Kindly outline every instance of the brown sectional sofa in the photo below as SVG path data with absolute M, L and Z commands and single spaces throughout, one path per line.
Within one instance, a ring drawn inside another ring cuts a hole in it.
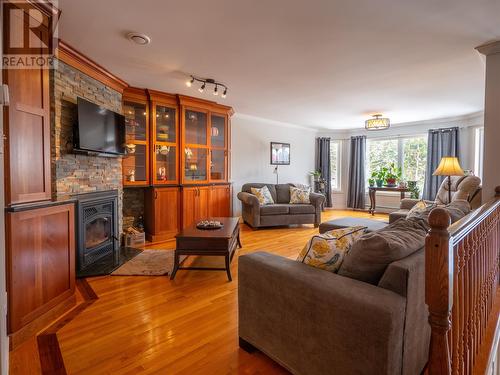
M 314 224 L 317 228 L 321 221 L 321 211 L 325 198 L 322 194 L 310 193 L 310 204 L 290 204 L 290 186 L 295 186 L 292 184 L 277 184 L 249 183 L 242 186 L 242 191 L 238 193 L 237 197 L 242 203 L 242 215 L 244 222 L 254 228 L 277 226 L 296 224 Z M 251 188 L 261 188 L 267 186 L 271 194 L 275 204 L 260 206 L 257 197 L 251 193 Z

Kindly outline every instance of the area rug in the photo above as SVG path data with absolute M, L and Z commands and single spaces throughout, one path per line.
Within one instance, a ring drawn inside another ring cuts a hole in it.
M 170 274 L 173 268 L 174 260 L 174 250 L 144 250 L 111 273 L 112 276 L 161 276 Z

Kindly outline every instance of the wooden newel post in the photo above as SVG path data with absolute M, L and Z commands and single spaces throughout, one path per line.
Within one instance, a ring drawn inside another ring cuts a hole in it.
M 451 222 L 449 213 L 445 209 L 437 208 L 430 213 L 429 222 L 431 228 L 426 238 L 425 251 L 425 300 L 429 310 L 429 321 L 431 328 L 431 337 L 429 353 L 428 371 L 429 375 L 447 375 L 451 374 L 450 350 L 448 340 L 448 332 L 451 326 L 450 321 L 453 297 L 453 256 L 450 248 L 448 228 Z

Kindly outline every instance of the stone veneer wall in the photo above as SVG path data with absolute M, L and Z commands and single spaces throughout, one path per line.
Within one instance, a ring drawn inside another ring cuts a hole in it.
M 52 191 L 55 199 L 65 199 L 74 194 L 117 189 L 119 194 L 118 204 L 119 228 L 123 227 L 123 209 L 122 161 L 120 157 L 113 157 L 91 156 L 72 153 L 73 137 L 73 125 L 76 120 L 77 112 L 77 97 L 81 97 L 118 113 L 122 113 L 122 95 L 98 81 L 58 60 L 51 83 L 54 91 L 54 102 L 51 109 L 53 122 L 51 129 L 52 157 Z
M 123 230 L 124 230 L 134 225 L 135 221 L 141 216 L 144 218 L 144 188 L 125 188 L 123 195 Z

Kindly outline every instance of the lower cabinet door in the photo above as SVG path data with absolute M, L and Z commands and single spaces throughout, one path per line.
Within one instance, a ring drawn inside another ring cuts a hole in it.
M 195 221 L 200 221 L 200 220 L 209 218 L 210 214 L 209 210 L 210 198 L 210 187 L 208 186 L 198 187 L 198 194 L 195 208 L 196 214 Z
M 198 187 L 187 187 L 182 189 L 182 229 L 187 227 L 194 223 L 197 217 L 196 208 L 197 204 L 198 192 Z
M 178 187 L 166 187 L 162 188 L 151 188 L 146 191 L 145 202 L 145 216 L 146 236 L 148 241 L 163 241 L 173 239 L 178 232 L 180 227 L 180 217 L 179 213 L 180 205 L 180 193 Z
M 227 217 L 231 216 L 231 189 L 230 185 L 215 185 L 211 187 L 210 196 L 210 202 L 209 206 L 210 212 L 210 216 L 215 217 Z
M 11 334 L 32 323 L 46 313 L 74 296 L 75 284 L 75 249 L 74 204 L 66 204 L 6 213 L 6 220 L 8 291 L 8 330 Z

